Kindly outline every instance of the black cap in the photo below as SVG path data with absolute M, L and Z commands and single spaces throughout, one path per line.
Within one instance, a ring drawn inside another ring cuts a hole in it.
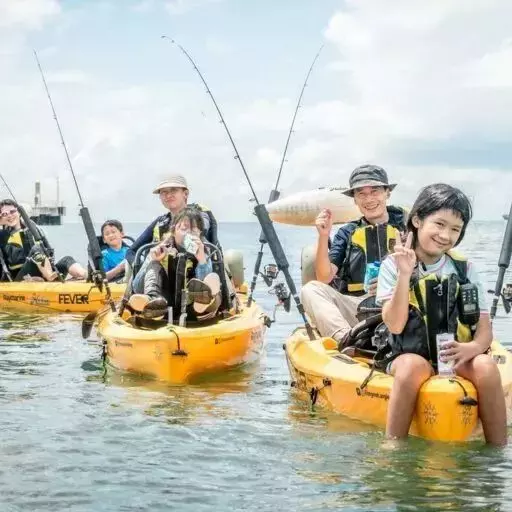
M 349 180 L 349 188 L 342 193 L 348 196 L 353 197 L 355 189 L 368 186 L 373 187 L 381 186 L 389 188 L 389 190 L 393 190 L 396 186 L 396 184 L 389 184 L 386 171 L 381 167 L 368 164 L 357 167 L 351 174 Z

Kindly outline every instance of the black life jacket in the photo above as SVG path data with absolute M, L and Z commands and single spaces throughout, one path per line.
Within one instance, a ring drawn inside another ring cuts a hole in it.
M 36 244 L 30 231 L 26 228 L 22 228 L 21 230 L 12 231 L 7 229 L 8 233 L 5 243 L 2 249 L 5 256 L 6 264 L 10 272 L 16 274 L 24 264 L 32 247 Z
M 458 273 L 441 277 L 434 273 L 419 278 L 417 268 L 411 279 L 411 285 L 409 293 L 409 310 L 407 322 L 402 333 L 398 334 L 392 334 L 388 332 L 388 345 L 381 350 L 375 360 L 376 366 L 383 368 L 396 357 L 404 353 L 414 353 L 423 357 L 431 363 L 433 367 L 437 369 L 437 351 L 436 334 L 447 332 L 454 334 L 454 339 L 459 342 L 468 342 L 473 339 L 474 327 L 461 322 L 458 301 L 460 285 L 469 283 L 467 276 L 468 269 L 467 260 L 455 251 L 450 251 L 446 254 L 452 261 Z
M 359 296 L 364 294 L 364 280 L 367 264 L 375 262 L 382 262 L 389 253 L 393 252 L 398 230 L 404 231 L 406 227 L 407 212 L 404 208 L 393 206 L 388 206 L 389 222 L 385 224 L 371 225 L 362 220 L 353 223 L 355 227 L 351 233 L 345 254 L 344 261 L 330 285 L 344 294 Z
M 229 288 L 227 283 L 225 267 L 223 262 L 222 249 L 218 239 L 218 224 L 216 219 L 211 210 L 205 206 L 195 203 L 186 205 L 189 207 L 195 208 L 202 212 L 207 214 L 209 218 L 209 229 L 203 234 L 208 242 L 218 248 L 218 252 L 213 252 L 211 256 L 213 271 L 219 275 L 221 283 L 221 288 L 222 302 L 219 311 L 227 312 L 231 308 L 232 298 L 229 293 Z M 153 231 L 153 242 L 157 243 L 162 240 L 165 235 L 169 232 L 172 224 L 172 216 L 170 212 L 158 218 Z M 213 249 L 209 248 L 210 252 Z

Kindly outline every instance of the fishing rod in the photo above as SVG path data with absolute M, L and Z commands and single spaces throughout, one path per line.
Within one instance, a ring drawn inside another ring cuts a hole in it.
M 2 181 L 4 185 L 14 201 L 18 204 L 18 202 L 15 197 L 14 194 L 7 183 L 2 174 L 0 174 L 0 178 Z
M 512 205 L 511 203 L 510 211 L 504 236 L 500 255 L 498 263 L 499 270 L 494 292 L 494 297 L 490 312 L 490 317 L 492 321 L 495 318 L 500 297 L 503 301 L 503 305 L 506 312 L 509 313 L 511 308 L 509 301 L 504 295 L 503 290 L 503 284 L 506 271 L 510 264 L 512 253 Z
M 179 43 L 165 35 L 161 38 L 171 41 L 172 44 L 176 45 L 187 58 L 200 78 L 218 113 L 221 123 L 224 127 L 235 153 L 235 158 L 239 162 L 248 183 L 256 204 L 254 212 L 261 226 L 264 235 L 270 248 L 275 261 L 278 267 L 283 273 L 298 310 L 301 316 L 310 339 L 316 339 L 313 330 L 307 319 L 294 282 L 289 271 L 289 264 L 279 239 L 267 210 L 265 204 L 260 203 L 231 134 L 220 109 L 204 77 L 194 61 L 187 51 Z
M 64 138 L 63 134 L 42 68 L 35 49 L 34 54 L 41 76 L 48 99 L 59 134 L 60 138 L 75 185 L 78 195 L 81 208 L 80 207 L 79 213 L 83 223 L 89 243 L 88 253 L 88 257 L 92 270 L 92 280 L 101 292 L 105 286 L 107 300 L 114 312 L 116 308 L 111 297 L 111 293 L 108 281 L 104 272 L 102 262 L 102 256 L 100 247 L 88 208 L 84 204 L 70 157 Z
M 302 98 L 310 76 L 324 45 L 322 45 L 316 54 L 311 64 L 307 73 L 295 108 L 283 153 L 275 185 L 273 189 L 271 190 L 268 202 L 268 204 L 278 199 L 280 195 L 278 188 L 288 149 L 296 118 L 301 104 Z M 259 238 L 260 246 L 256 260 L 247 303 L 249 307 L 253 300 L 253 295 L 256 285 L 258 276 L 260 275 L 260 269 L 263 256 L 264 245 L 267 241 L 262 231 Z M 270 286 L 272 282 L 271 277 L 264 275 L 265 282 Z
M 0 174 L 0 178 L 11 196 L 16 205 L 18 212 L 19 212 L 25 226 L 28 229 L 34 240 L 34 244 L 37 244 L 50 263 L 53 271 L 57 271 L 59 280 L 64 280 L 55 267 L 54 258 L 54 250 L 48 241 L 44 233 L 31 218 L 30 218 L 25 209 L 17 200 L 2 174 Z M 12 278 L 9 271 L 7 269 L 7 274 L 10 281 Z M 4 270 L 5 260 L 1 265 Z

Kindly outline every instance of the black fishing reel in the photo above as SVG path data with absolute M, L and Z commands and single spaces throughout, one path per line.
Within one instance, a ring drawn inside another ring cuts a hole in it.
M 277 302 L 274 307 L 271 321 L 269 322 L 273 323 L 276 321 L 276 315 L 277 309 L 281 307 L 288 313 L 290 312 L 291 308 L 291 296 L 290 292 L 284 283 L 280 282 L 274 285 L 274 287 L 270 289 L 268 293 L 276 296 Z
M 504 308 L 507 314 L 511 312 L 512 306 L 512 283 L 510 283 L 505 285 L 502 292 L 502 297 Z
M 265 283 L 268 287 L 271 287 L 274 281 L 277 277 L 279 273 L 279 269 L 277 265 L 275 264 L 271 263 L 264 266 L 263 272 L 259 272 L 262 277 Z
M 284 283 L 278 283 L 274 286 L 273 290 L 278 300 L 278 304 L 282 306 L 287 313 L 290 312 L 291 306 L 291 295 L 289 291 Z
M 512 283 L 507 283 L 503 288 L 500 295 L 505 313 L 508 314 L 512 311 Z M 488 293 L 493 294 L 495 293 L 494 290 L 488 290 Z

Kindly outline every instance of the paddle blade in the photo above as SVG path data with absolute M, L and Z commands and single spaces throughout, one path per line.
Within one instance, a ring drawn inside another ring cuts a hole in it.
M 90 335 L 94 324 L 96 319 L 97 313 L 96 311 L 92 312 L 91 312 L 83 319 L 82 324 L 82 337 L 85 339 L 89 338 Z

